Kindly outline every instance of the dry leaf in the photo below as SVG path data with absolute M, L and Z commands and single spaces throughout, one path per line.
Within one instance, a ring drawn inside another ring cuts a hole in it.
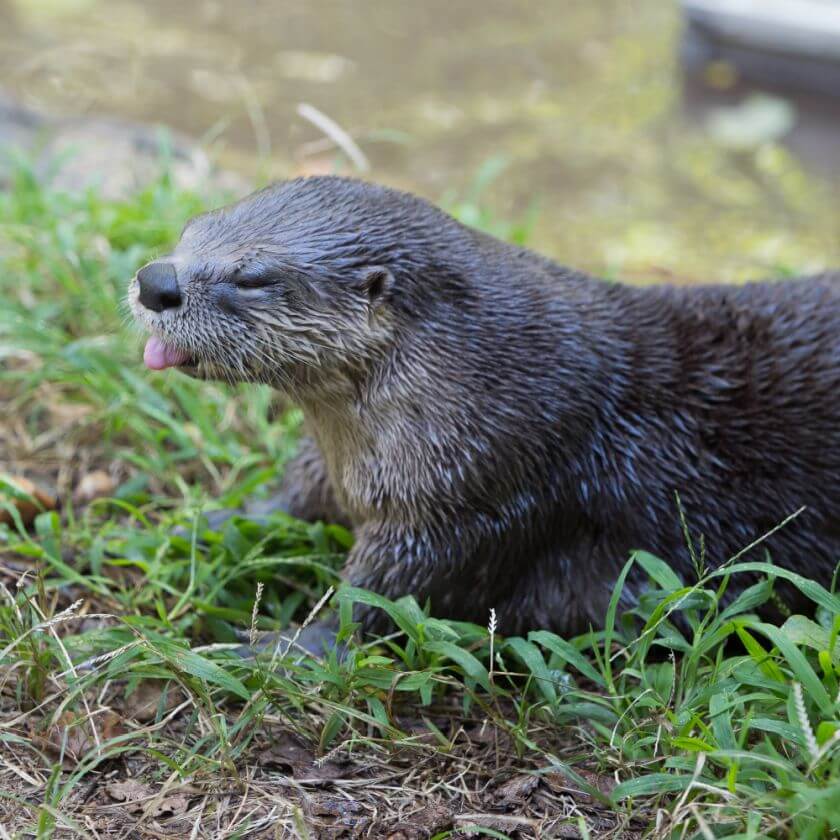
M 124 779 L 126 780 L 111 783 L 105 786 L 106 793 L 115 801 L 129 803 L 147 799 L 152 796 L 152 791 L 149 786 L 137 779 L 131 778 Z
M 189 799 L 187 795 L 180 793 L 177 793 L 163 797 L 159 802 L 155 802 L 152 812 L 153 816 L 159 816 L 168 815 L 177 816 L 187 812 L 189 805 Z
M 163 711 L 164 716 L 183 700 L 183 692 L 171 681 L 167 682 L 162 680 L 144 680 L 129 694 L 124 699 L 122 707 L 125 715 L 143 723 L 154 720 L 158 714 L 164 689 L 166 689 L 166 696 Z
M 391 826 L 388 840 L 424 840 L 452 827 L 453 814 L 449 807 L 440 802 L 432 802 L 413 814 L 409 818 L 402 820 Z
M 594 802 L 593 798 L 588 794 L 578 790 L 574 781 L 558 773 L 548 773 L 543 776 L 544 780 L 553 791 L 560 793 L 572 793 L 579 802 L 588 804 Z M 585 781 L 601 792 L 610 796 L 617 783 L 610 775 L 598 774 L 583 768 L 577 767 L 576 771 Z
M 114 480 L 108 473 L 103 470 L 94 470 L 81 478 L 76 487 L 74 494 L 74 501 L 81 503 L 85 503 L 97 498 L 111 495 L 115 486 Z
M 283 733 L 277 737 L 272 738 L 270 743 L 261 752 L 263 763 L 290 769 L 296 777 L 309 772 L 313 765 L 314 756 L 311 750 L 287 733 Z
M 49 415 L 49 419 L 48 428 L 53 429 L 63 426 L 69 426 L 78 423 L 93 413 L 93 407 L 87 404 L 76 402 L 67 402 L 59 400 L 57 401 L 51 401 L 48 407 Z
M 97 747 L 90 720 L 67 710 L 49 728 L 46 732 L 32 732 L 32 739 L 47 751 L 56 756 L 63 754 L 65 767 L 72 767 Z M 101 744 L 124 732 L 121 717 L 114 712 L 108 711 L 93 718 Z
M 188 785 L 171 791 L 163 796 L 157 795 L 148 784 L 136 778 L 127 778 L 121 781 L 111 783 L 105 786 L 106 793 L 114 800 L 125 804 L 126 811 L 133 813 L 144 812 L 151 816 L 156 817 L 167 815 L 177 816 L 187 812 L 189 805 L 189 795 L 196 793 L 195 789 Z
M 328 796 L 330 797 L 314 798 L 310 804 L 310 811 L 313 815 L 337 817 L 343 820 L 350 820 L 358 814 L 363 812 L 363 807 L 357 800 Z
M 539 778 L 531 774 L 524 774 L 515 776 L 499 786 L 496 790 L 496 794 L 499 800 L 499 804 L 505 805 L 520 804 L 525 801 L 539 784 Z
M 54 510 L 57 506 L 57 500 L 55 496 L 35 484 L 26 478 L 1 475 L 2 480 L 14 485 L 21 491 L 31 497 L 34 501 L 21 498 L 15 498 L 4 490 L 0 490 L 0 502 L 9 502 L 17 509 L 24 524 L 29 525 L 42 510 Z M 13 519 L 9 511 L 5 509 L 0 509 L 0 523 L 11 524 Z

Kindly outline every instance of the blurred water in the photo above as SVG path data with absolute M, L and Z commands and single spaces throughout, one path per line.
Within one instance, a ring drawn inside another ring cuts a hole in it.
M 262 177 L 352 167 L 296 109 L 301 101 L 316 106 L 352 134 L 372 164 L 371 177 L 421 192 L 434 199 L 469 204 L 482 173 L 498 172 L 481 199 L 494 218 L 517 220 L 532 227 L 529 242 L 570 264 L 642 278 L 675 272 L 691 280 L 722 274 L 733 277 L 840 264 L 840 204 L 832 187 L 833 159 L 816 140 L 818 165 L 811 169 L 786 147 L 760 134 L 732 149 L 707 130 L 707 115 L 686 112 L 677 60 L 680 20 L 675 6 L 662 0 L 484 0 L 480 3 L 448 0 L 321 0 L 317 3 L 199 0 L 131 2 L 113 0 L 0 0 L 0 76 L 3 86 L 29 103 L 59 111 L 105 113 L 164 123 L 203 139 L 221 162 Z M 802 114 L 793 106 L 794 124 Z

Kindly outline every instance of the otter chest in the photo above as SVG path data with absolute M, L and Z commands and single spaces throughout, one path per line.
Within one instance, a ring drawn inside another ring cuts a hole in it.
M 383 469 L 381 461 L 376 450 L 375 441 L 351 424 L 332 423 L 327 427 L 315 428 L 313 432 L 323 456 L 333 490 L 341 507 L 357 522 L 369 520 L 382 512 L 387 496 L 386 483 L 389 477 Z
M 387 517 L 405 521 L 420 519 L 429 499 L 439 495 L 442 488 L 441 477 L 433 475 L 438 458 L 430 457 L 430 453 L 403 428 L 395 428 L 386 422 L 362 422 L 335 423 L 312 429 L 323 456 L 332 487 L 341 506 L 356 523 Z

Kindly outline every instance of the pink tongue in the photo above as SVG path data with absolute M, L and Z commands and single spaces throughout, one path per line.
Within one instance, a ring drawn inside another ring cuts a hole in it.
M 167 345 L 156 336 L 152 336 L 147 341 L 144 351 L 144 363 L 151 370 L 162 370 L 167 368 L 184 364 L 190 357 L 186 351 L 180 350 Z

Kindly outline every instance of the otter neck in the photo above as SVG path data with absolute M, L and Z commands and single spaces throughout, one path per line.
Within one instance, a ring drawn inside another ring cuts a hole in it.
M 523 504 L 524 498 L 562 500 L 571 510 L 589 506 L 593 500 L 585 488 L 598 486 L 599 458 L 593 456 L 596 432 L 616 413 L 623 391 L 630 387 L 632 350 L 621 326 L 621 288 L 579 277 L 562 275 L 506 295 L 503 301 L 487 296 L 478 299 L 479 312 L 451 310 L 416 331 L 405 333 L 390 354 L 366 366 L 363 378 L 347 377 L 300 400 L 308 428 L 320 445 L 334 488 L 353 518 L 366 519 L 387 508 L 390 515 L 419 518 L 443 498 L 466 499 L 493 480 L 492 497 L 480 502 L 497 509 Z

